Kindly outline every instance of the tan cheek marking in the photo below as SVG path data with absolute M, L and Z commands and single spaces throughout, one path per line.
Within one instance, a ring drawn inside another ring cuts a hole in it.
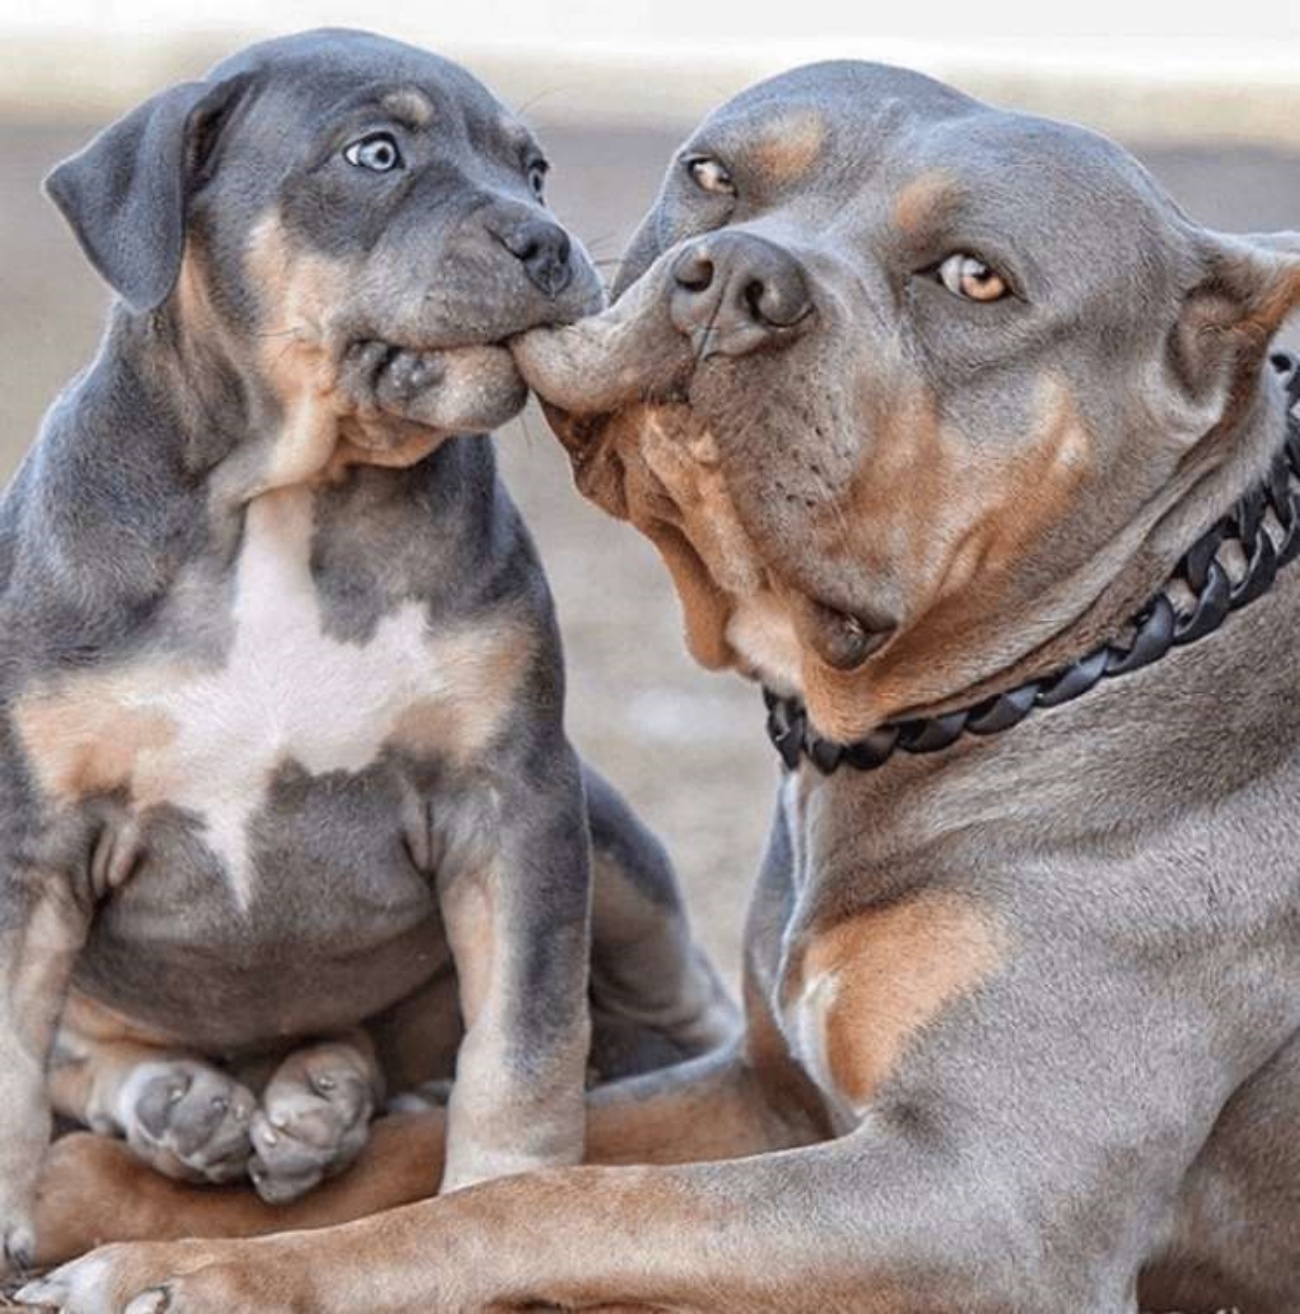
M 999 933 L 976 909 L 953 897 L 932 895 L 850 918 L 827 929 L 810 942 L 798 975 L 811 991 L 834 984 L 824 1015 L 824 1057 L 837 1090 L 858 1109 L 866 1105 L 894 1070 L 911 1039 L 947 1007 L 969 994 L 999 966 L 1003 949 Z
M 731 664 L 734 655 L 726 638 L 726 628 L 731 609 L 731 602 L 715 582 L 681 531 L 670 525 L 653 523 L 638 525 L 654 544 L 669 571 L 683 611 L 687 645 L 693 659 L 708 670 L 723 669 Z
M 942 170 L 931 170 L 920 175 L 905 186 L 895 199 L 892 211 L 893 225 L 909 236 L 919 235 L 927 226 L 941 221 L 945 209 L 955 203 L 960 198 L 960 190 L 952 176 Z
M 298 250 L 275 215 L 270 213 L 254 226 L 245 263 L 250 285 L 258 290 L 263 310 L 259 362 L 262 375 L 285 405 L 286 419 L 261 482 L 264 487 L 284 486 L 311 478 L 326 468 L 339 440 L 338 417 L 349 408 L 335 392 L 336 378 L 332 344 L 327 341 L 328 315 L 345 301 L 349 270 L 342 262 Z
M 1012 604 L 1018 568 L 1047 530 L 1069 518 L 1093 469 L 1093 441 L 1080 416 L 1076 400 L 1063 380 L 1046 379 L 1033 439 L 1000 456 L 983 454 L 941 424 L 934 400 L 921 397 L 899 402 L 880 421 L 880 440 L 852 484 L 840 522 L 861 526 L 846 554 L 897 582 L 910 607 L 909 625 L 879 657 L 853 673 L 830 670 L 809 653 L 804 664 L 804 688 L 814 715 L 825 734 L 853 737 L 868 710 L 877 720 L 945 695 L 959 663 L 970 661 L 977 628 Z
M 428 661 L 443 673 L 452 693 L 415 701 L 403 714 L 389 740 L 396 747 L 425 756 L 437 755 L 462 765 L 481 757 L 503 731 L 517 702 L 521 683 L 534 657 L 535 639 L 531 631 L 521 626 L 499 625 L 488 631 L 470 631 L 430 642 Z
M 74 800 L 126 787 L 136 774 L 139 761 L 150 751 L 163 749 L 175 739 L 179 728 L 170 716 L 156 709 L 123 706 L 124 681 L 110 677 L 78 681 L 64 692 L 28 696 L 18 703 L 13 713 L 19 733 L 44 792 L 59 799 Z
M 764 130 L 759 138 L 750 148 L 749 154 L 756 165 L 774 184 L 796 183 L 810 169 L 820 156 L 827 138 L 827 128 L 824 118 L 816 111 L 806 110 L 786 114 Z
M 734 664 L 735 654 L 726 634 L 737 598 L 755 595 L 765 586 L 765 575 L 728 494 L 714 435 L 700 428 L 684 407 L 643 408 L 636 424 L 622 423 L 613 436 L 618 445 L 617 454 L 626 517 L 654 542 L 671 574 L 683 608 L 688 646 L 694 659 L 710 670 Z
M 220 319 L 213 307 L 209 293 L 209 279 L 203 254 L 192 238 L 186 241 L 176 292 L 181 322 L 193 341 L 205 344 L 215 344 L 223 341 L 227 336 Z

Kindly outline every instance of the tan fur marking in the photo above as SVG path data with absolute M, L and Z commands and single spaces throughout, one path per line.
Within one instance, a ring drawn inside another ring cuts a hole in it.
M 599 451 L 578 466 L 577 477 L 583 492 L 645 533 L 656 546 L 672 576 L 684 611 L 688 647 L 696 660 L 711 670 L 731 664 L 736 656 L 726 634 L 736 599 L 758 595 L 767 585 L 766 576 L 727 491 L 715 437 L 699 426 L 685 406 L 646 406 L 612 418 L 599 435 Z
M 58 798 L 74 800 L 127 787 L 147 753 L 163 749 L 176 738 L 177 726 L 172 717 L 157 709 L 130 706 L 129 678 L 76 683 L 57 691 L 28 696 L 16 705 L 13 717 L 44 791 Z
M 828 135 L 824 117 L 813 109 L 789 112 L 762 130 L 758 138 L 749 148 L 750 157 L 771 182 L 778 184 L 794 183 L 809 171 L 820 156 Z
M 403 88 L 383 96 L 380 105 L 381 109 L 399 121 L 416 128 L 427 126 L 433 119 L 433 106 L 425 95 L 416 88 Z
M 427 1198 L 442 1172 L 445 1117 L 440 1110 L 389 1115 L 372 1124 L 370 1140 L 358 1160 L 346 1173 L 326 1181 L 305 1196 L 287 1205 L 267 1205 L 248 1189 L 214 1190 L 168 1179 L 137 1158 L 124 1142 L 95 1134 L 78 1134 L 60 1138 L 51 1148 L 44 1167 L 37 1207 L 38 1262 L 42 1267 L 73 1258 L 96 1245 L 118 1240 L 155 1240 L 199 1236 L 250 1236 L 334 1225 Z
M 461 1012 L 468 1030 L 480 1016 L 490 993 L 496 954 L 496 935 L 494 921 L 493 875 L 490 869 L 483 872 L 468 872 L 454 880 L 442 894 L 440 902 L 448 936 L 456 961 Z
M 1018 583 L 1017 564 L 1032 554 L 1034 543 L 1069 515 L 1092 471 L 1092 442 L 1068 387 L 1059 380 L 1047 379 L 1033 437 L 1008 447 L 1006 454 L 975 451 L 962 435 L 943 426 L 932 401 L 923 397 L 898 405 L 882 417 L 881 435 L 835 516 L 827 512 L 827 533 L 846 524 L 859 527 L 852 541 L 840 545 L 852 558 L 906 586 L 912 613 L 905 628 L 878 656 L 856 671 L 842 672 L 825 667 L 810 654 L 804 665 L 804 690 L 818 726 L 827 734 L 852 739 L 869 717 L 871 725 L 939 698 L 965 677 L 958 664 L 978 659 L 979 628 L 992 616 L 1004 617 Z
M 861 913 L 813 935 L 797 972 L 804 992 L 815 991 L 821 982 L 833 983 L 822 1019 L 825 1063 L 839 1093 L 857 1108 L 866 1105 L 895 1068 L 912 1038 L 951 1004 L 969 994 L 998 967 L 1002 952 L 998 931 L 972 907 L 950 896 L 926 895 L 901 904 Z
M 388 741 L 395 746 L 420 754 L 441 756 L 461 765 L 480 757 L 502 731 L 514 706 L 522 680 L 534 656 L 534 635 L 524 626 L 501 625 L 486 631 L 472 630 L 431 641 L 432 659 L 465 694 L 455 698 L 422 698 L 413 703 L 400 718 Z
M 275 213 L 268 214 L 253 227 L 246 262 L 250 285 L 259 290 L 262 305 L 269 309 L 261 328 L 260 372 L 284 403 L 286 419 L 270 453 L 264 456 L 255 491 L 310 481 L 327 469 L 339 441 L 339 419 L 347 408 L 334 392 L 337 344 L 329 342 L 325 327 L 330 309 L 344 298 L 348 270 L 342 262 L 295 248 Z
M 904 186 L 894 201 L 892 216 L 894 225 L 909 236 L 915 236 L 923 232 L 927 225 L 940 218 L 945 207 L 952 204 L 959 194 L 955 180 L 943 170 L 931 170 L 920 175 Z

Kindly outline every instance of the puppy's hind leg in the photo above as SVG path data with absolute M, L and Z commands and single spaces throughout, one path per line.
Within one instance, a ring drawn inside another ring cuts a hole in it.
M 55 1041 L 48 1083 L 54 1111 L 99 1133 L 123 1137 L 137 1157 L 162 1174 L 177 1180 L 200 1183 L 225 1183 L 245 1177 L 251 1150 L 249 1135 L 256 1102 L 251 1091 L 212 1063 L 178 1048 L 156 1045 L 130 1032 L 110 1014 L 75 994 L 69 1001 Z
M 739 1035 L 740 1015 L 708 957 L 694 940 L 677 879 L 667 853 L 615 790 L 588 766 L 584 773 L 593 850 L 593 936 L 591 990 L 593 1017 L 592 1066 L 600 1080 L 615 1079 L 677 1063 L 720 1047 Z

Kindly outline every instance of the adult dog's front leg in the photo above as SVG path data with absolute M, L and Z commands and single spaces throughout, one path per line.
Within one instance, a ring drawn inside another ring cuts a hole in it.
M 162 1241 L 189 1237 L 232 1238 L 334 1226 L 426 1198 L 442 1172 L 446 1111 L 435 1107 L 427 1112 L 392 1114 L 373 1123 L 370 1140 L 355 1165 L 289 1205 L 270 1206 L 249 1189 L 207 1190 L 164 1178 L 141 1163 L 120 1141 L 85 1133 L 60 1139 L 48 1155 L 38 1198 L 38 1264 L 48 1265 L 75 1257 L 104 1242 L 138 1240 Z M 718 1051 L 700 1059 L 593 1091 L 588 1096 L 587 1158 L 595 1164 L 673 1163 L 738 1157 L 811 1142 L 823 1134 L 796 1107 L 773 1108 L 751 1067 L 733 1051 Z
M 364 1307 L 380 1310 L 470 1310 L 513 1299 L 509 1293 L 532 1284 L 548 1292 L 551 1277 L 578 1284 L 637 1267 L 637 1255 L 684 1242 L 694 1227 L 733 1212 L 726 1185 L 710 1186 L 694 1206 L 692 1179 L 640 1169 L 548 1173 L 489 1184 L 308 1238 L 271 1237 L 269 1249 L 256 1242 L 191 1242 L 109 1247 L 27 1289 L 24 1299 L 62 1304 L 73 1311 L 121 1311 L 139 1294 L 166 1285 L 170 1310 L 349 1310 L 357 1306 L 353 1273 L 336 1299 L 311 1273 L 317 1256 L 332 1273 L 338 1249 L 340 1271 L 361 1256 L 379 1285 L 364 1294 Z M 270 1211 L 248 1192 L 202 1192 L 149 1174 L 124 1156 L 107 1160 L 120 1147 L 102 1138 L 79 1137 L 55 1150 L 47 1180 L 47 1201 L 64 1216 L 94 1200 L 108 1219 L 128 1218 L 136 1236 L 231 1235 L 322 1226 L 346 1207 L 357 1217 L 400 1199 L 396 1189 L 418 1190 L 441 1148 L 442 1112 L 386 1118 L 375 1124 L 372 1142 L 355 1168 L 282 1211 Z M 588 1153 L 596 1161 L 665 1164 L 746 1156 L 807 1144 L 822 1132 L 795 1108 L 773 1108 L 753 1070 L 738 1053 L 720 1053 L 596 1091 L 589 1099 Z M 590 1273 L 565 1276 L 536 1253 L 531 1272 L 521 1267 L 536 1242 L 559 1250 L 570 1260 L 594 1265 Z M 404 1275 L 424 1243 L 428 1270 L 416 1280 Z M 675 1199 L 685 1212 L 658 1223 L 654 1214 Z M 814 1203 L 801 1186 L 785 1200 L 810 1210 Z M 744 1189 L 736 1197 L 731 1229 L 749 1207 Z M 730 1248 L 738 1256 L 750 1253 L 743 1227 Z M 472 1243 L 448 1245 L 467 1226 Z M 606 1232 L 601 1207 L 611 1208 L 613 1229 Z M 717 1162 L 702 1169 L 703 1177 L 719 1169 Z M 119 1174 L 145 1173 L 138 1182 Z
M 51 1114 L 44 1073 L 76 957 L 89 927 L 90 908 L 75 897 L 69 882 L 53 874 L 34 872 L 15 876 L 7 888 L 0 884 L 0 1271 L 29 1265 L 36 1252 L 33 1206 L 40 1169 L 51 1135 Z
M 446 1192 L 489 1178 L 581 1161 L 583 1146 L 585 1072 L 590 1040 L 587 994 L 590 928 L 590 849 L 580 774 L 574 754 L 565 746 L 547 761 L 548 779 L 498 776 L 489 789 L 495 800 L 487 839 L 474 843 L 471 857 L 453 862 L 439 881 L 443 918 L 456 965 L 466 1033 L 457 1057 L 456 1076 L 448 1110 L 447 1158 L 441 1189 Z
M 45 1299 L 75 1314 L 117 1314 L 147 1310 L 181 1314 L 266 1314 L 294 1310 L 346 1314 L 361 1307 L 379 1314 L 421 1314 L 534 1308 L 683 1310 L 739 1314 L 894 1314 L 957 1309 L 973 1314 L 1093 1308 L 1013 1291 L 992 1281 L 978 1291 L 952 1277 L 975 1251 L 984 1226 L 976 1194 L 942 1178 L 923 1157 L 910 1162 L 881 1145 L 870 1153 L 843 1141 L 751 1159 L 680 1166 L 560 1169 L 491 1183 L 323 1233 L 283 1235 L 257 1241 L 107 1248 L 65 1268 L 24 1292 L 24 1299 Z

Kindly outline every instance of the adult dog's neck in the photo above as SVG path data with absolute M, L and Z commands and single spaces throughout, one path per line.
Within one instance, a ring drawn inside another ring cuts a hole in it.
M 1191 475 L 1191 492 L 1179 499 L 1159 498 L 1145 522 L 1153 528 L 1123 566 L 1141 573 L 1151 557 L 1158 563 L 1159 581 L 1121 613 L 1125 620 L 1110 619 L 1086 647 L 1070 646 L 1063 659 L 1014 682 L 990 681 L 959 699 L 892 719 L 845 743 L 829 738 L 797 702 L 768 695 L 770 737 L 789 767 L 805 757 L 828 775 L 842 766 L 873 771 L 899 753 L 924 754 L 946 751 L 964 737 L 984 737 L 1013 729 L 1033 712 L 1057 707 L 1089 694 L 1102 681 L 1128 675 L 1166 657 L 1173 648 L 1197 642 L 1218 628 L 1232 612 L 1256 602 L 1272 589 L 1278 569 L 1292 562 L 1300 545 L 1300 421 L 1285 413 L 1300 404 L 1300 365 L 1283 356 L 1275 362 L 1285 381 L 1279 433 L 1268 423 L 1265 392 L 1257 400 L 1251 419 L 1272 443 L 1264 471 L 1227 470 L 1231 488 L 1245 473 L 1254 475 L 1225 507 Z M 1224 475 L 1223 467 L 1206 468 L 1202 479 L 1212 483 Z M 1174 566 L 1161 565 L 1171 540 L 1177 553 Z M 1201 530 L 1190 544 L 1185 537 L 1189 523 Z M 1121 569 L 1109 581 L 1124 587 Z
M 1172 577 L 1185 552 L 1248 492 L 1262 482 L 1287 437 L 1288 399 L 1278 371 L 1265 365 L 1252 398 L 1233 423 L 1208 436 L 1188 456 L 1158 497 L 1148 502 L 1103 552 L 1111 567 L 1100 586 L 1081 590 L 1079 575 L 1068 576 L 1053 592 L 1094 599 L 1065 626 L 988 678 L 923 707 L 909 710 L 909 716 L 941 714 L 979 701 L 1027 681 L 1050 676 L 1107 641 L 1123 634 L 1134 618 Z

